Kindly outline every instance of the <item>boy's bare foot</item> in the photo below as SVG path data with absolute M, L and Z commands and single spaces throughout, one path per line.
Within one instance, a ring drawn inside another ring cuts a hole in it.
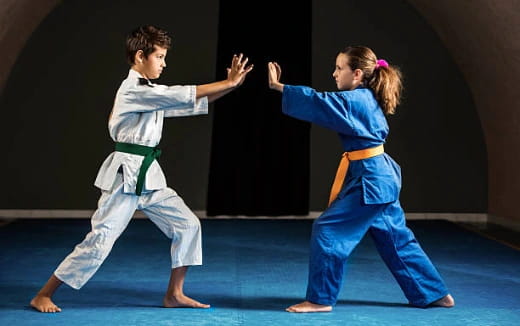
M 53 303 L 50 297 L 41 295 L 37 295 L 31 300 L 30 304 L 33 308 L 41 312 L 52 313 L 57 312 L 61 312 L 61 309 Z
M 453 297 L 449 294 L 444 297 L 430 304 L 430 306 L 435 306 L 449 308 L 453 307 L 455 304 Z
M 308 301 L 304 301 L 304 302 L 286 308 L 286 311 L 291 312 L 301 313 L 316 312 L 328 312 L 332 311 L 332 306 L 316 304 L 312 303 Z
M 163 302 L 164 307 L 169 308 L 210 308 L 210 305 L 206 304 L 203 304 L 182 294 L 181 295 L 167 296 L 164 297 Z

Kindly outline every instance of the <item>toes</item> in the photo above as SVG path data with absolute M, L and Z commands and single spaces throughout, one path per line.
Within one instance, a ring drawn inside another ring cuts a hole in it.
M 285 311 L 290 312 L 300 312 L 300 309 L 298 307 L 294 306 L 291 306 L 285 309 L 287 310 Z
M 209 308 L 210 306 L 211 305 L 205 304 L 198 302 L 195 301 L 191 306 L 197 308 Z
M 51 306 L 47 307 L 37 307 L 35 308 L 41 312 L 48 313 L 52 313 L 61 312 L 61 309 L 59 307 L 55 306 Z

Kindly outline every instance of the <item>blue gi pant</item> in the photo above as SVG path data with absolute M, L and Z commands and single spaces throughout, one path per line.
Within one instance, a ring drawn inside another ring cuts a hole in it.
M 400 286 L 410 303 L 415 306 L 424 307 L 448 294 L 447 289 L 441 277 L 417 241 L 412 231 L 406 226 L 404 213 L 398 200 L 387 204 L 366 205 L 362 203 L 361 192 L 358 187 L 354 187 L 344 196 L 335 200 L 332 204 L 313 224 L 310 247 L 309 275 L 306 299 L 311 302 L 324 305 L 335 305 L 342 283 L 345 263 L 350 254 L 368 231 L 372 237 L 381 256 Z

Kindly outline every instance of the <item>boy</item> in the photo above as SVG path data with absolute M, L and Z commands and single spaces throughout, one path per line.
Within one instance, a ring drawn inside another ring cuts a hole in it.
M 164 117 L 173 117 L 206 114 L 209 103 L 239 87 L 253 68 L 242 55 L 234 55 L 225 80 L 197 86 L 168 86 L 155 84 L 150 81 L 159 77 L 166 66 L 165 59 L 172 40 L 166 31 L 151 25 L 139 27 L 129 34 L 126 41 L 127 58 L 131 66 L 128 76 L 122 83 L 117 93 L 109 120 L 109 132 L 115 143 L 115 151 L 108 156 L 99 171 L 95 184 L 102 192 L 98 204 L 98 208 L 91 218 L 92 229 L 85 238 L 62 262 L 30 303 L 33 308 L 41 312 L 61 312 L 60 308 L 52 302 L 52 295 L 63 282 L 76 289 L 80 289 L 94 274 L 108 255 L 114 243 L 127 226 L 136 209 L 140 209 L 172 240 L 171 249 L 172 267 L 169 284 L 163 300 L 164 307 L 179 307 L 208 308 L 209 306 L 184 295 L 183 285 L 188 266 L 202 264 L 200 222 L 173 189 L 167 187 L 165 177 L 156 159 L 161 154 L 157 147 L 161 137 Z

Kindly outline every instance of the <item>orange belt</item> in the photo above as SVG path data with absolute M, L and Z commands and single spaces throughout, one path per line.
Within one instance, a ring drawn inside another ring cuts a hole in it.
M 346 176 L 350 160 L 351 161 L 360 160 L 376 156 L 384 153 L 384 149 L 383 145 L 379 145 L 379 146 L 371 148 L 360 150 L 348 152 L 344 152 L 337 170 L 333 185 L 330 194 L 329 201 L 329 205 L 333 202 L 342 188 L 343 182 Z

